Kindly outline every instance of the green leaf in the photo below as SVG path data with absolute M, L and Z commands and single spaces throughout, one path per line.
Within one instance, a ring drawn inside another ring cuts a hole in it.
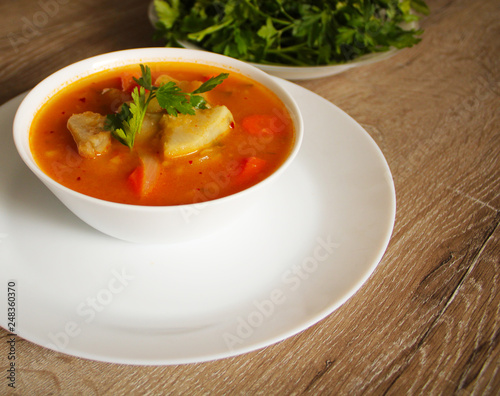
M 222 83 L 229 75 L 229 73 L 220 73 L 219 75 L 211 78 L 205 82 L 198 88 L 191 93 L 194 94 L 198 94 L 202 93 L 207 92 L 213 89 L 218 85 Z
M 416 12 L 424 15 L 428 15 L 430 12 L 430 10 L 424 0 L 412 0 L 410 1 L 411 5 L 411 8 Z
M 208 35 L 212 34 L 215 32 L 233 23 L 233 19 L 230 19 L 222 23 L 208 27 L 200 31 L 190 33 L 187 36 L 188 39 L 191 40 L 198 42 L 203 40 L 207 34 Z
M 170 0 L 170 2 L 162 0 L 154 0 L 154 6 L 159 20 L 161 24 L 163 24 L 166 29 L 169 29 L 173 27 L 176 21 L 180 15 L 180 0 Z
M 266 20 L 266 24 L 261 27 L 257 32 L 257 35 L 265 40 L 268 45 L 271 45 L 275 39 L 278 33 L 273 24 L 272 20 L 269 16 Z
M 205 82 L 197 89 L 191 93 L 183 92 L 179 86 L 174 82 L 170 81 L 158 87 L 152 84 L 152 79 L 150 67 L 141 64 L 141 77 L 135 80 L 139 85 L 139 87 L 135 87 L 132 93 L 132 102 L 123 104 L 118 113 L 107 115 L 104 127 L 107 130 L 111 131 L 113 137 L 131 149 L 134 144 L 136 134 L 140 132 L 145 115 L 149 104 L 152 99 L 156 97 L 160 106 L 170 115 L 177 116 L 179 113 L 184 114 L 194 115 L 196 109 L 207 109 L 207 102 L 203 96 L 197 95 L 211 90 L 220 84 L 228 77 L 229 73 L 222 73 L 217 76 L 211 78 Z
M 247 61 L 271 64 L 284 64 L 311 65 L 341 63 L 364 54 L 388 49 L 393 41 L 401 45 L 412 45 L 420 40 L 421 31 L 402 28 L 404 23 L 413 21 L 429 12 L 424 0 L 304 0 L 298 1 L 284 0 L 185 0 L 178 7 L 180 14 L 172 28 L 158 33 L 163 35 L 169 45 L 175 44 L 171 37 L 181 40 L 192 40 L 205 49 L 235 57 Z M 349 57 L 343 57 L 343 49 L 352 47 Z M 300 46 L 300 50 L 292 51 Z
M 141 128 L 151 96 L 147 98 L 144 86 L 139 88 L 135 87 L 132 93 L 132 97 L 133 101 L 130 105 L 130 111 L 132 116 L 129 121 L 130 128 L 132 132 L 131 139 L 131 146 L 133 146 L 135 134 L 139 132 Z
M 111 131 L 117 129 L 122 128 L 123 122 L 131 116 L 129 105 L 125 102 L 121 107 L 119 112 L 115 114 L 108 114 L 106 118 L 104 128 Z
M 124 103 L 121 108 L 119 113 L 110 115 L 107 115 L 104 127 L 106 130 L 110 130 L 113 136 L 123 144 L 131 148 L 133 147 L 136 134 L 140 131 L 142 124 L 150 98 L 146 98 L 144 86 L 139 88 L 135 87 L 132 93 L 132 101 L 130 104 Z
M 243 55 L 247 52 L 249 47 L 251 44 L 251 39 L 249 40 L 245 30 L 244 34 L 239 28 L 234 30 L 234 40 L 235 40 L 238 52 L 238 55 Z
M 201 96 L 197 95 L 194 95 L 190 97 L 190 102 L 194 109 L 205 109 L 207 108 L 206 104 L 206 100 Z
M 151 70 L 150 70 L 149 66 L 141 64 L 140 66 L 141 70 L 141 76 L 138 80 L 134 77 L 133 76 L 134 81 L 141 86 L 150 91 L 152 91 L 156 89 L 152 84 Z
M 132 117 L 128 103 L 124 103 L 121 107 L 119 112 L 115 114 L 108 114 L 105 121 L 104 129 L 111 131 L 113 137 L 120 141 L 121 143 L 130 147 L 130 142 L 128 138 L 130 134 L 129 124 L 128 126 L 127 120 Z
M 156 97 L 160 106 L 164 109 L 171 115 L 176 116 L 180 113 L 189 114 L 194 114 L 194 111 L 190 105 L 188 100 L 186 96 L 176 84 L 172 81 L 171 81 L 159 87 L 156 91 Z

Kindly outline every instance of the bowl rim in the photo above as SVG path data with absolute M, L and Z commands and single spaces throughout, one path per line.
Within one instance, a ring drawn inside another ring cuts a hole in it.
M 196 49 L 157 47 L 147 47 L 122 50 L 105 53 L 86 58 L 66 66 L 49 75 L 41 81 L 24 97 L 15 114 L 13 125 L 13 137 L 15 146 L 22 160 L 35 175 L 48 187 L 53 187 L 75 198 L 106 207 L 117 209 L 150 212 L 188 210 L 207 206 L 220 205 L 261 188 L 270 183 L 285 171 L 296 157 L 302 144 L 304 131 L 303 117 L 295 100 L 288 91 L 277 83 L 277 77 L 272 76 L 250 64 L 227 56 Z M 260 83 L 273 92 L 283 103 L 289 112 L 295 127 L 295 139 L 292 149 L 283 163 L 270 175 L 256 184 L 235 193 L 226 196 L 205 201 L 176 205 L 145 205 L 121 203 L 93 197 L 69 188 L 58 182 L 46 174 L 35 161 L 29 145 L 30 128 L 34 117 L 43 105 L 55 94 L 69 85 L 83 78 L 112 68 L 149 62 L 153 63 L 162 61 L 195 63 L 215 66 L 241 74 Z M 66 74 L 71 74 L 71 78 L 62 78 Z

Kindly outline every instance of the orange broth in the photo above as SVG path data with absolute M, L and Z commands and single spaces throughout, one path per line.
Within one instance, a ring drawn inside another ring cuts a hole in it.
M 140 164 L 138 153 L 113 138 L 111 148 L 105 153 L 93 159 L 87 159 L 80 156 L 75 143 L 66 125 L 71 114 L 91 111 L 105 115 L 117 111 L 117 104 L 101 93 L 108 88 L 122 88 L 122 77 L 132 74 L 138 77 L 139 64 L 98 73 L 82 79 L 65 87 L 46 102 L 35 117 L 30 130 L 30 146 L 36 162 L 47 175 L 68 188 L 93 197 L 120 203 L 140 205 L 175 205 L 196 203 L 219 198 L 239 192 L 257 183 L 270 175 L 286 160 L 294 144 L 295 134 L 290 116 L 286 108 L 273 92 L 246 77 L 233 72 L 224 82 L 208 93 L 208 100 L 211 105 L 225 105 L 233 113 L 234 127 L 210 148 L 188 155 L 171 159 L 162 159 L 159 176 L 153 188 L 145 195 L 138 194 L 131 186 L 130 176 Z M 211 66 L 175 62 L 171 63 L 149 63 L 154 83 L 156 76 L 166 74 L 178 80 L 196 80 L 203 81 L 225 71 Z M 271 120 L 271 126 L 261 123 L 260 119 Z

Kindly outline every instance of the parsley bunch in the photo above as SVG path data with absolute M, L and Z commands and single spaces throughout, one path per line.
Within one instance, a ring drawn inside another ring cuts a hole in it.
M 141 76 L 139 79 L 133 78 L 140 87 L 135 87 L 132 93 L 132 102 L 123 104 L 118 113 L 107 115 L 104 129 L 111 131 L 112 135 L 123 144 L 131 148 L 133 147 L 136 135 L 141 129 L 148 105 L 153 98 L 157 99 L 160 106 L 170 115 L 177 116 L 179 113 L 184 114 L 194 115 L 196 109 L 206 109 L 207 105 L 206 100 L 198 94 L 210 91 L 228 77 L 229 73 L 222 73 L 217 76 L 211 78 L 205 82 L 197 89 L 190 93 L 184 92 L 177 86 L 175 82 L 171 81 L 158 87 L 152 84 L 152 80 L 150 68 L 141 64 Z
M 247 61 L 268 64 L 308 66 L 342 63 L 372 52 L 386 51 L 392 47 L 399 48 L 409 47 L 419 42 L 420 30 L 406 29 L 402 27 L 419 19 L 415 13 L 427 14 L 429 10 L 424 0 L 233 0 L 154 0 L 155 8 L 158 18 L 156 36 L 166 39 L 166 46 L 179 46 L 179 41 L 187 40 L 211 51 Z

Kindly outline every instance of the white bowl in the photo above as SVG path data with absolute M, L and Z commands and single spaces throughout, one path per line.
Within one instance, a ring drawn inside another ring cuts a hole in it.
M 17 110 L 13 126 L 14 142 L 21 158 L 35 175 L 55 194 L 60 201 L 82 220 L 99 231 L 119 239 L 141 243 L 173 243 L 187 241 L 217 232 L 221 227 L 228 226 L 247 210 L 248 206 L 261 199 L 265 199 L 265 194 L 273 183 L 285 170 L 297 155 L 303 137 L 303 120 L 296 102 L 273 78 L 264 72 L 246 63 L 221 55 L 203 51 L 175 48 L 146 48 L 120 51 L 101 55 L 77 62 L 56 72 L 38 84 L 25 98 Z M 294 124 L 296 137 L 291 153 L 282 165 L 270 176 L 254 186 L 233 195 L 203 203 L 174 206 L 144 206 L 115 203 L 87 196 L 63 186 L 45 174 L 36 163 L 30 150 L 29 139 L 30 126 L 37 111 L 54 94 L 69 84 L 91 74 L 108 69 L 126 65 L 153 62 L 168 62 L 189 62 L 216 66 L 242 74 L 264 85 L 276 94 L 286 106 Z

